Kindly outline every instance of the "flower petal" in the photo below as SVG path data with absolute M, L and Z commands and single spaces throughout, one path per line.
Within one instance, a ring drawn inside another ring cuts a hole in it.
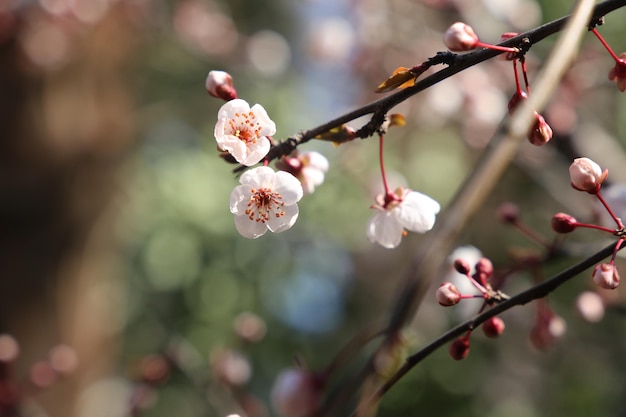
M 248 206 L 247 205 L 250 200 L 251 194 L 251 187 L 248 185 L 239 185 L 232 190 L 230 197 L 230 212 L 236 215 L 240 214 L 243 215 Z
M 224 135 L 218 139 L 216 134 L 216 141 L 220 149 L 229 153 L 238 161 L 236 162 L 242 163 L 247 158 L 249 150 L 245 142 L 233 135 Z
M 290 173 L 283 171 L 278 171 L 275 175 L 275 181 L 273 191 L 280 194 L 285 205 L 289 206 L 299 201 L 303 195 L 303 190 L 300 181 Z
M 240 183 L 243 184 L 248 185 L 253 188 L 268 188 L 273 189 L 275 182 L 275 173 L 273 169 L 269 167 L 264 166 L 260 166 L 249 170 L 243 173 L 240 179 Z
M 235 113 L 246 113 L 251 110 L 249 104 L 245 100 L 241 99 L 234 99 L 229 101 L 222 105 L 218 112 L 218 119 L 223 119 L 221 118 L 230 119 L 235 118 Z
M 267 230 L 266 224 L 252 220 L 246 215 L 242 214 L 243 215 L 236 215 L 234 219 L 235 225 L 238 232 L 243 236 L 250 239 L 255 239 L 263 235 Z
M 270 142 L 267 137 L 264 136 L 257 139 L 257 143 L 253 145 L 251 144 L 246 146 L 244 143 L 244 147 L 246 147 L 246 151 L 247 155 L 244 156 L 241 161 L 237 160 L 244 165 L 249 166 L 255 165 L 263 159 L 268 153 L 270 149 Z M 242 144 L 244 142 L 240 141 Z
M 370 220 L 368 226 L 367 235 L 369 240 L 377 243 L 386 248 L 395 248 L 400 244 L 403 232 L 403 227 L 392 213 L 388 211 L 378 211 Z
M 434 227 L 436 214 L 440 211 L 440 206 L 438 202 L 426 195 L 415 191 L 410 191 L 404 198 L 401 204 L 393 210 L 402 226 L 407 230 L 420 233 L 425 233 Z
M 259 124 L 261 128 L 259 132 L 259 136 L 273 136 L 276 132 L 276 126 L 274 122 L 270 119 L 266 111 L 261 104 L 254 104 L 250 110 L 254 113 Z
M 291 205 L 285 206 L 281 210 L 285 213 L 278 217 L 274 215 L 270 217 L 267 223 L 267 227 L 271 232 L 277 233 L 282 232 L 292 227 L 295 223 L 298 217 L 299 211 L 298 206 L 295 204 Z

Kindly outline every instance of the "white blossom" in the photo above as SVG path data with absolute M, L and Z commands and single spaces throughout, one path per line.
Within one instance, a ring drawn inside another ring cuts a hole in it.
M 303 191 L 300 182 L 292 175 L 283 171 L 276 172 L 271 168 L 263 166 L 246 171 L 240 178 L 240 185 L 233 190 L 230 197 L 230 210 L 235 216 L 235 226 L 240 234 L 248 238 L 257 238 L 263 235 L 268 229 L 276 233 L 284 231 L 292 227 L 298 216 L 298 207 L 296 203 L 303 197 Z
M 215 127 L 214 134 L 219 148 L 229 153 L 240 163 L 247 166 L 254 165 L 266 156 L 270 149 L 270 141 L 268 137 L 276 133 L 275 123 L 270 119 L 265 110 L 260 104 L 255 104 L 251 109 L 247 102 L 241 99 L 235 99 L 227 102 L 221 107 L 218 113 L 218 120 Z
M 414 232 L 423 233 L 427 232 L 434 226 L 436 214 L 440 211 L 440 206 L 438 202 L 426 195 L 415 191 L 400 189 L 396 191 L 397 201 L 393 201 L 383 206 L 375 206 L 379 211 L 372 217 L 368 224 L 367 235 L 370 241 L 378 243 L 386 248 L 393 248 L 399 245 L 405 230 Z

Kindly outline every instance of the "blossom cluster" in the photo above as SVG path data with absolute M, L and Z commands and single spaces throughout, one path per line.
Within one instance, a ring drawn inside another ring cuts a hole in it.
M 436 291 L 436 298 L 439 304 L 446 307 L 454 306 L 464 299 L 471 299 L 478 298 L 484 300 L 479 312 L 482 312 L 486 307 L 509 298 L 506 294 L 493 286 L 492 281 L 494 274 L 493 264 L 488 258 L 482 257 L 475 264 L 473 273 L 470 265 L 466 260 L 459 258 L 454 261 L 454 267 L 457 272 L 463 275 L 467 278 L 474 288 L 478 290 L 479 294 L 462 294 L 454 283 L 450 282 L 443 282 Z M 449 352 L 450 356 L 457 361 L 466 358 L 469 353 L 470 347 L 470 338 L 472 331 L 471 329 L 462 336 L 457 339 L 451 344 Z M 494 316 L 485 321 L 481 327 L 485 335 L 492 338 L 498 337 L 504 332 L 505 326 L 504 322 L 500 317 Z
M 616 255 L 625 242 L 624 237 L 626 230 L 621 219 L 617 217 L 611 207 L 603 197 L 601 193 L 601 188 L 608 176 L 608 170 L 604 170 L 595 162 L 588 158 L 576 158 L 569 167 L 571 185 L 574 189 L 591 194 L 600 202 L 615 224 L 616 228 L 612 229 L 604 226 L 579 222 L 571 215 L 564 213 L 557 213 L 552 217 L 552 228 L 559 233 L 569 233 L 578 228 L 589 228 L 599 230 L 619 237 L 614 249 L 613 256 L 609 262 L 599 264 L 594 268 L 592 276 L 594 282 L 598 287 L 606 289 L 614 289 L 619 286 L 620 278 L 615 262 Z
M 329 167 L 328 160 L 318 152 L 295 152 L 276 161 L 277 172 L 268 166 L 268 155 L 274 144 L 273 136 L 276 132 L 276 126 L 260 103 L 250 106 L 245 100 L 238 98 L 231 75 L 223 71 L 210 71 L 205 84 L 209 94 L 227 102 L 219 109 L 214 132 L 217 146 L 224 159 L 249 167 L 260 163 L 264 165 L 245 171 L 240 178 L 240 185 L 233 190 L 230 197 L 230 211 L 235 215 L 235 227 L 242 236 L 253 239 L 262 236 L 267 230 L 276 233 L 290 229 L 297 220 L 299 211 L 297 204 L 303 196 L 313 193 L 316 187 L 322 184 Z M 407 231 L 423 233 L 433 228 L 440 206 L 436 201 L 422 193 L 402 188 L 392 192 L 387 184 L 382 159 L 382 131 L 380 157 L 385 193 L 377 198 L 377 204 L 371 206 L 379 211 L 370 220 L 366 233 L 369 239 L 387 248 L 397 247 Z M 353 129 L 345 127 L 338 133 L 349 136 L 342 139 L 350 139 L 355 134 Z

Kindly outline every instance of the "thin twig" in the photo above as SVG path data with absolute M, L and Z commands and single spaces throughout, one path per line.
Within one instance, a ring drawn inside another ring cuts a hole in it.
M 425 64 L 432 60 L 443 63 L 449 63 L 449 66 L 417 82 L 412 86 L 399 91 L 377 101 L 370 103 L 325 123 L 311 129 L 300 132 L 280 142 L 270 150 L 266 160 L 271 161 L 282 156 L 290 154 L 296 147 L 313 139 L 317 136 L 365 115 L 372 114 L 372 119 L 359 134 L 359 137 L 366 137 L 374 133 L 383 121 L 385 116 L 392 108 L 424 90 L 470 67 L 491 59 L 503 52 L 490 49 L 482 49 L 475 52 L 459 55 L 448 52 L 441 52 L 424 62 Z M 566 16 L 545 24 L 502 42 L 499 46 L 520 46 L 528 43 L 532 45 L 561 30 L 570 16 Z M 608 13 L 626 5 L 626 0 L 608 0 L 599 4 L 594 8 L 592 22 Z
M 407 373 L 419 363 L 439 348 L 470 330 L 474 329 L 489 319 L 516 306 L 523 305 L 546 296 L 559 287 L 573 278 L 612 254 L 615 249 L 615 243 L 612 243 L 588 258 L 576 264 L 546 281 L 518 294 L 469 320 L 455 327 L 434 340 L 414 354 L 408 357 L 402 367 L 388 380 L 379 388 L 370 400 L 371 404 L 379 399 Z

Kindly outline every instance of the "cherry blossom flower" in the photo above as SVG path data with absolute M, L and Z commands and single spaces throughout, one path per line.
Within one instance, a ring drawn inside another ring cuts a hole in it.
M 371 219 L 368 225 L 367 234 L 370 241 L 378 243 L 386 248 L 393 248 L 398 246 L 406 230 L 421 233 L 427 232 L 434 226 L 436 214 L 440 211 L 439 203 L 427 195 L 406 189 L 400 188 L 395 191 L 393 200 L 372 207 L 379 210 Z
M 321 154 L 317 152 L 312 151 L 285 157 L 276 163 L 277 168 L 286 171 L 290 173 L 300 180 L 305 195 L 313 193 L 315 188 L 323 183 L 325 174 L 328 170 L 329 166 L 328 160 Z
M 585 157 L 575 159 L 569 168 L 570 178 L 572 187 L 580 191 L 585 191 L 591 193 L 597 193 L 608 175 L 608 169 L 603 171 L 599 165 L 590 159 Z
M 270 149 L 270 137 L 276 133 L 275 123 L 270 119 L 265 110 L 260 104 L 255 104 L 251 109 L 247 102 L 241 99 L 233 99 L 224 104 L 218 112 L 218 120 L 215 127 L 214 134 L 219 148 L 229 153 L 240 163 L 247 166 L 254 165 L 267 155 Z
M 235 226 L 239 233 L 245 237 L 253 239 L 262 236 L 268 229 L 276 233 L 284 231 L 292 227 L 299 214 L 297 203 L 303 196 L 303 191 L 300 182 L 292 175 L 283 171 L 276 172 L 271 168 L 262 166 L 246 171 L 240 178 L 240 185 L 233 190 L 230 197 L 230 210 L 235 216 Z

